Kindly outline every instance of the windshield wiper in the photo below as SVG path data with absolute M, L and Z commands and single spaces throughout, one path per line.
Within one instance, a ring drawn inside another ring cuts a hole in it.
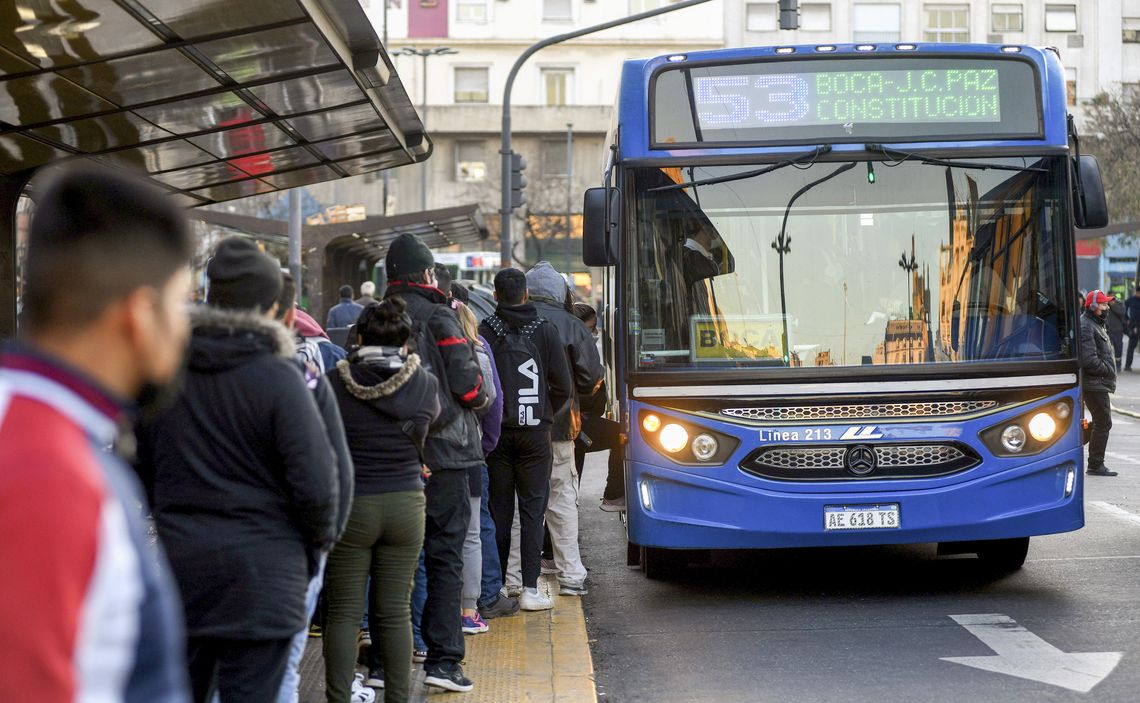
M 1004 170 L 1020 172 L 1025 171 L 1047 173 L 1048 169 L 1029 166 L 1022 167 L 1004 164 L 996 164 L 981 162 L 971 162 L 943 159 L 921 155 L 917 153 L 894 149 L 878 143 L 865 143 L 864 148 L 869 152 L 874 152 L 895 159 L 897 163 L 912 160 L 928 165 L 949 166 L 947 167 L 977 170 Z
M 755 170 L 681 183 L 675 183 L 648 189 L 646 192 L 653 193 L 706 185 L 717 184 L 750 178 L 772 172 L 789 166 L 812 162 L 832 150 L 831 145 L 821 145 L 806 153 Z

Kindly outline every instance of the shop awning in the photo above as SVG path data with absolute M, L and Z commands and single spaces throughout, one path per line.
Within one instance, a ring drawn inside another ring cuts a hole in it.
M 142 169 L 187 206 L 234 199 L 418 162 L 428 158 L 432 145 L 385 50 L 357 0 L 0 0 L 0 175 L 15 175 L 63 159 L 88 158 L 118 167 Z

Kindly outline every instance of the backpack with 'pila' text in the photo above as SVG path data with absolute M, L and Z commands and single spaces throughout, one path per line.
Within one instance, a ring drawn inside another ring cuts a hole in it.
M 503 396 L 503 426 L 519 428 L 536 427 L 541 424 L 541 418 L 547 414 L 548 392 L 545 376 L 538 362 L 540 354 L 533 338 L 546 319 L 538 318 L 519 328 L 512 327 L 496 314 L 484 319 L 494 333 L 493 339 L 489 340 L 499 373 Z

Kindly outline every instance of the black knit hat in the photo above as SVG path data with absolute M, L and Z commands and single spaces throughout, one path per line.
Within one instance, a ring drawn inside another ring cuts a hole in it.
M 434 256 L 428 247 L 416 236 L 410 233 L 403 233 L 394 240 L 387 251 L 385 264 L 386 272 L 389 279 L 394 279 L 400 276 L 422 272 L 433 267 L 434 263 Z
M 273 305 L 281 291 L 283 283 L 279 262 L 259 250 L 253 242 L 239 237 L 232 237 L 220 242 L 206 270 L 209 281 L 208 304 L 222 308 L 245 309 L 255 308 L 260 312 L 266 311 Z

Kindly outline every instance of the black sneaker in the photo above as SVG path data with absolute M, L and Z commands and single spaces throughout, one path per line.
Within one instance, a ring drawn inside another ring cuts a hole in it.
M 517 598 L 510 598 L 497 593 L 497 598 L 493 603 L 486 607 L 480 607 L 479 611 L 483 618 L 487 620 L 502 616 L 508 616 L 517 613 L 519 609 L 519 602 Z
M 364 685 L 370 688 L 377 689 L 384 689 L 385 685 L 384 676 L 384 672 L 382 668 L 374 668 L 369 669 L 368 674 L 364 681 Z
M 1118 475 L 1118 472 L 1112 471 L 1106 467 L 1102 466 L 1094 469 L 1090 469 L 1086 472 L 1089 475 L 1111 477 Z
M 457 692 L 470 692 L 473 688 L 473 682 L 464 676 L 461 666 L 457 664 L 437 664 L 425 668 L 426 675 L 424 681 L 425 685 Z

